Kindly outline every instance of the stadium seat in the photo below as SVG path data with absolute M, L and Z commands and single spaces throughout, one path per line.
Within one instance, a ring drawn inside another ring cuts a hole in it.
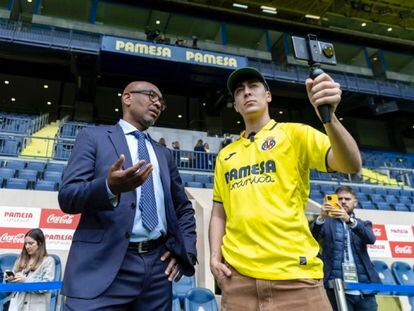
M 214 184 L 209 182 L 210 183 L 206 183 L 204 184 L 205 188 L 212 189 L 214 186 Z
M 411 212 L 414 212 L 414 202 L 413 204 L 407 205 L 407 206 Z
M 371 188 L 369 187 L 360 187 L 360 188 L 359 192 L 365 194 L 371 194 L 372 192 Z
M 18 257 L 18 254 L 10 253 L 3 253 L 5 254 L 0 254 L 0 277 L 2 282 L 3 280 L 3 274 L 5 270 L 12 270 L 15 262 Z M 4 303 L 6 303 L 9 299 L 8 294 L 6 293 L 0 293 L 0 308 L 2 311 Z
M 409 205 L 413 203 L 413 199 L 412 201 L 411 197 L 407 196 L 401 196 L 399 197 L 400 203 L 401 203 Z
M 26 168 L 31 170 L 35 170 L 39 172 L 43 172 L 45 168 L 46 164 L 45 162 L 28 162 Z
M 387 192 L 385 188 L 377 188 L 379 187 L 375 188 L 374 189 L 375 194 L 379 194 L 383 196 L 384 196 L 388 193 Z
M 393 204 L 393 205 L 396 211 L 409 211 L 409 209 L 406 204 L 400 203 L 397 203 Z
M 57 183 L 53 181 L 39 180 L 38 180 L 35 185 L 34 188 L 35 190 L 52 191 L 56 191 L 57 189 Z
M 59 256 L 54 254 L 48 254 L 54 259 L 55 263 L 55 271 L 54 280 L 52 281 L 58 282 L 56 281 L 61 281 L 62 272 L 62 268 L 61 261 Z M 51 291 L 51 297 L 50 310 L 55 310 L 56 308 L 59 295 L 60 291 L 58 290 L 53 290 L 55 291 Z
M 48 163 L 45 169 L 45 171 L 46 171 L 63 172 L 66 166 L 65 164 L 57 163 Z
M 34 182 L 36 181 L 38 176 L 38 172 L 37 170 L 23 169 L 18 171 L 18 178 L 28 180 L 26 181 Z
M 202 310 L 207 311 L 218 311 L 218 306 L 214 295 L 209 289 L 196 287 L 196 288 L 191 289 L 187 292 L 184 303 L 184 311 L 198 311 Z
M 23 190 L 27 189 L 28 185 L 28 181 L 24 179 L 14 178 L 10 178 L 6 180 L 6 183 L 5 188 L 12 189 L 23 189 Z
M 44 174 L 44 178 L 42 179 L 50 181 L 54 181 L 58 183 L 60 183 L 62 178 L 62 172 L 50 171 L 45 171 Z
M 203 184 L 199 182 L 187 182 L 185 183 L 186 187 L 197 188 L 203 188 Z
M 4 162 L 4 167 L 13 169 L 18 170 L 24 169 L 26 165 L 26 162 L 17 160 L 9 160 Z
M 15 169 L 7 168 L 0 168 L 0 177 L 5 178 L 3 179 L 13 178 L 15 175 L 15 171 L 16 173 Z
M 385 200 L 383 196 L 379 194 L 371 194 L 370 197 L 372 202 L 376 203 L 385 202 Z
M 172 311 L 181 311 L 181 308 L 180 301 L 177 296 L 173 288 L 173 296 L 172 307 Z
M 381 210 L 393 210 L 393 209 L 390 204 L 389 204 L 385 202 L 377 202 L 379 203 L 375 203 L 378 209 Z
M 373 260 L 372 262 L 376 271 L 377 271 L 383 284 L 391 285 L 395 285 L 397 284 L 394 277 L 391 272 L 391 270 L 390 270 L 385 262 L 378 260 Z
M 400 190 L 398 189 L 387 189 L 387 194 L 391 195 L 400 196 Z
M 385 195 L 385 199 L 387 203 L 392 204 L 399 203 L 398 199 L 393 195 Z
M 397 261 L 392 264 L 391 269 L 394 276 L 396 280 L 399 285 L 414 285 L 414 273 L 412 269 L 408 263 L 399 261 Z
M 184 302 L 185 296 L 188 291 L 196 286 L 195 277 L 194 275 L 190 277 L 186 276 L 182 277 L 179 282 L 173 282 L 173 292 L 176 296 L 182 305 Z
M 373 210 L 377 209 L 375 205 L 370 201 L 359 201 L 359 202 L 363 209 L 375 209 Z

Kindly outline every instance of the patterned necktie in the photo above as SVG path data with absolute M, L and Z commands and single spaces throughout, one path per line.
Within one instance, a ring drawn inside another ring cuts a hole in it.
M 139 208 L 141 212 L 143 226 L 150 231 L 151 231 L 157 226 L 158 222 L 156 203 L 153 182 L 153 177 L 151 172 L 145 182 L 141 186 L 141 194 L 139 204 Z M 145 138 L 145 134 L 139 131 L 136 131 L 132 133 L 138 139 L 138 156 L 140 160 L 144 160 L 148 164 L 150 163 L 150 159 L 148 151 L 146 147 Z

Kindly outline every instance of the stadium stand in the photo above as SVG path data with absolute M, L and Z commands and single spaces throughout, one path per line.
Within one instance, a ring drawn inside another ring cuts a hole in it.
M 214 295 L 209 289 L 196 287 L 189 290 L 186 295 L 184 303 L 184 311 L 197 311 L 201 310 L 210 311 L 218 311 L 218 306 Z

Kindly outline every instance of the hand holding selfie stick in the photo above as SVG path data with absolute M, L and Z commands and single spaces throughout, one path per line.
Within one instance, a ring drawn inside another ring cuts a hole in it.
M 330 123 L 331 121 L 331 105 L 329 104 L 322 104 L 324 105 L 320 105 L 317 107 L 322 123 Z M 324 71 L 320 68 L 320 64 L 318 63 L 313 63 L 312 65 L 312 61 L 309 61 L 308 63 L 310 67 L 310 78 L 313 80 L 318 76 L 324 73 Z

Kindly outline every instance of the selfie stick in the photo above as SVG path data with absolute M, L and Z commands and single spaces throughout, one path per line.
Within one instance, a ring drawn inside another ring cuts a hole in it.
M 312 58 L 312 46 L 311 40 L 316 40 L 316 36 L 314 35 L 308 35 L 306 39 L 308 44 L 307 44 L 309 52 L 310 58 L 308 62 L 308 64 L 310 68 L 310 78 L 314 80 L 316 77 L 324 73 L 324 72 L 321 68 L 320 69 L 321 65 L 319 62 L 315 62 Z M 331 105 L 329 104 L 325 104 L 317 107 L 322 123 L 330 123 L 331 121 Z

